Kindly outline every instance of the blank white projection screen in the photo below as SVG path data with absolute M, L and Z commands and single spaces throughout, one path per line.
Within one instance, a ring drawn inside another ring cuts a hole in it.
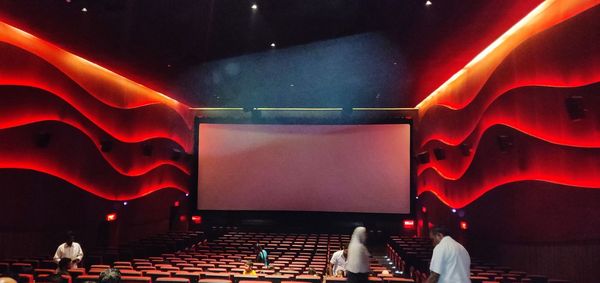
M 406 124 L 350 125 L 268 125 L 246 124 L 199 124 L 198 171 L 198 210 L 294 211 L 389 213 L 410 213 L 410 126 Z

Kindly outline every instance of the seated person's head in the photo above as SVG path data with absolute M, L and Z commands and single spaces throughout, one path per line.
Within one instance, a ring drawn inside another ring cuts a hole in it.
M 110 268 L 100 273 L 99 278 L 99 283 L 120 283 L 121 279 L 121 274 L 119 270 L 114 268 Z
M 344 277 L 344 272 L 343 270 L 339 270 L 336 272 L 336 276 L 339 277 Z
M 307 272 L 309 275 L 317 275 L 316 270 L 313 268 L 309 268 Z
M 1 277 L 0 278 L 0 283 L 18 283 L 16 282 L 18 281 L 11 277 L 7 277 L 3 276 Z
M 61 258 L 58 264 L 58 270 L 61 271 L 66 271 L 70 269 L 72 265 L 72 260 L 69 258 Z
M 253 270 L 253 262 L 251 261 L 246 261 L 244 265 L 244 268 L 246 272 L 249 272 Z

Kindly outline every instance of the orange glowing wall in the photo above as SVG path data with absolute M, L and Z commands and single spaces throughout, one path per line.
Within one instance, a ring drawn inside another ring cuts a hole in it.
M 496 255 L 492 260 L 536 272 L 571 279 L 577 282 L 589 282 L 598 271 L 584 271 L 567 262 L 591 257 L 583 251 L 600 249 L 597 245 L 581 244 L 600 240 L 600 216 L 596 203 L 600 203 L 600 79 L 600 20 L 600 1 L 545 1 L 476 57 L 418 105 L 420 118 L 416 142 L 417 152 L 430 152 L 430 162 L 418 165 L 418 191 L 420 204 L 427 207 L 428 219 L 435 224 L 447 224 L 468 240 L 475 254 L 484 256 Z M 574 98 L 583 108 L 583 116 L 573 120 L 566 106 Z M 461 219 L 470 223 L 467 231 L 458 230 Z M 439 159 L 433 154 L 436 150 L 445 156 Z M 459 213 L 452 213 L 450 208 L 457 208 Z
M 0 22 L 0 144 L 0 178 L 3 195 L 10 196 L 9 215 L 0 224 L 0 232 L 1 256 L 32 255 L 27 253 L 48 248 L 27 243 L 30 249 L 12 250 L 7 243 L 24 241 L 31 235 L 30 242 L 57 241 L 67 228 L 80 233 L 80 240 L 94 246 L 97 242 L 97 229 L 108 212 L 118 210 L 122 241 L 167 230 L 170 206 L 176 200 L 184 199 L 189 190 L 192 156 L 193 116 L 187 105 L 135 82 L 10 25 Z

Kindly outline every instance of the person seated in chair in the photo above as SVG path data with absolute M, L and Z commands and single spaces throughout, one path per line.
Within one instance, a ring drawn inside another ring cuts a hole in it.
M 110 268 L 100 273 L 99 278 L 99 283 L 120 283 L 121 281 L 121 273 L 119 269 L 111 268 Z
M 253 263 L 250 261 L 246 261 L 244 267 L 243 275 L 257 275 L 256 271 L 253 268 Z

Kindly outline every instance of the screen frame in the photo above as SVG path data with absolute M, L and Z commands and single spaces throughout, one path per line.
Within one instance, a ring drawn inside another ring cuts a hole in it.
M 189 210 L 191 214 L 201 214 L 205 220 L 209 216 L 220 216 L 227 215 L 228 218 L 243 222 L 244 219 L 253 219 L 268 218 L 274 215 L 285 218 L 310 217 L 318 218 L 322 217 L 327 218 L 334 217 L 341 220 L 345 219 L 350 220 L 375 218 L 386 221 L 396 220 L 400 218 L 415 217 L 416 195 L 416 172 L 415 159 L 413 153 L 413 141 L 414 133 L 413 120 L 403 116 L 399 117 L 393 116 L 378 116 L 372 117 L 344 115 L 340 117 L 322 118 L 262 117 L 260 114 L 256 115 L 253 109 L 251 118 L 246 119 L 222 117 L 208 117 L 194 116 L 194 140 L 192 172 L 189 199 Z M 199 143 L 199 124 L 245 124 L 268 125 L 367 125 L 390 124 L 409 124 L 409 171 L 410 188 L 409 213 L 381 213 L 347 212 L 305 211 L 269 210 L 201 210 L 197 208 L 198 203 Z

